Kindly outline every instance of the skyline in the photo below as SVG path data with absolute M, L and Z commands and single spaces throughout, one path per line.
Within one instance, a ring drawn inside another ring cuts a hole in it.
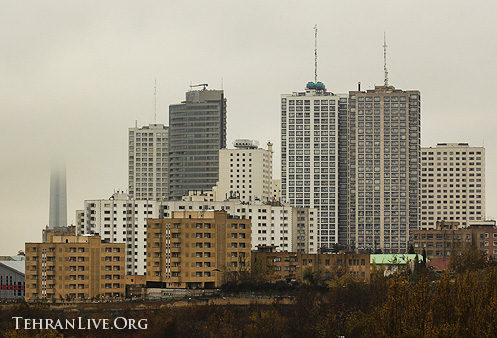
M 461 1 L 420 2 L 406 12 L 407 6 L 386 1 L 340 5 L 323 4 L 320 8 L 296 6 L 280 1 L 273 3 L 227 4 L 217 1 L 190 7 L 185 4 L 164 5 L 147 2 L 143 4 L 118 6 L 113 1 L 103 4 L 91 1 L 85 4 L 69 3 L 59 5 L 54 12 L 39 2 L 25 9 L 21 4 L 7 4 L 0 17 L 6 28 L 0 34 L 0 41 L 6 50 L 0 57 L 0 108 L 6 127 L 0 139 L 5 146 L 1 150 L 2 211 L 0 221 L 4 236 L 0 242 L 4 254 L 13 254 L 24 247 L 24 241 L 40 241 L 42 230 L 48 222 L 50 157 L 55 153 L 67 153 L 68 222 L 74 221 L 74 211 L 82 207 L 85 199 L 109 198 L 113 191 L 127 187 L 127 131 L 138 120 L 139 127 L 154 122 L 154 79 L 157 78 L 157 123 L 168 124 L 168 105 L 182 101 L 190 83 L 209 83 L 209 89 L 224 89 L 227 100 L 228 146 L 237 138 L 255 139 L 264 144 L 269 141 L 274 143 L 274 178 L 280 177 L 279 95 L 303 90 L 306 83 L 314 78 L 314 24 L 318 24 L 318 78 L 333 93 L 345 93 L 356 88 L 360 80 L 363 91 L 383 83 L 383 31 L 387 33 L 389 83 L 397 88 L 421 90 L 421 146 L 434 146 L 439 142 L 468 142 L 472 146 L 481 146 L 485 141 L 487 176 L 487 217 L 497 216 L 497 179 L 489 175 L 497 165 L 497 137 L 491 128 L 494 121 L 491 81 L 497 76 L 497 62 L 494 57 L 497 45 L 492 16 L 497 5 L 488 3 L 472 6 Z M 256 124 L 262 118 L 266 119 L 263 125 Z

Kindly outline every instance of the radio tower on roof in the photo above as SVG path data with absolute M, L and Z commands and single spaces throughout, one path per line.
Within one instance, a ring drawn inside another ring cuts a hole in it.
M 384 86 L 387 87 L 388 85 L 388 78 L 387 61 L 387 49 L 386 38 L 386 34 L 384 31 L 384 42 L 383 46 L 384 50 Z
M 318 32 L 317 28 L 317 24 L 316 23 L 314 27 L 315 33 L 315 50 L 314 48 L 315 56 L 315 77 L 314 82 L 317 83 L 317 72 L 318 62 L 317 45 L 317 32 Z

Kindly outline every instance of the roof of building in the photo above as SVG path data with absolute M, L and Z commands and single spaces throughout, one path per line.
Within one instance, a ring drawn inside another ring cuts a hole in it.
M 407 262 L 415 259 L 417 255 L 415 254 L 371 254 L 370 257 L 370 263 L 395 265 L 406 264 Z M 420 259 L 419 255 L 417 259 Z
M 15 256 L 0 256 L 0 261 L 23 261 L 25 260 L 25 256 L 23 255 L 17 255 Z
M 448 258 L 443 258 L 439 257 L 441 258 L 435 258 L 433 259 L 429 262 L 427 264 L 428 267 L 434 267 L 432 268 L 436 271 L 443 271 L 448 268 L 448 267 L 450 263 L 450 259 Z
M 3 265 L 8 268 L 24 275 L 25 273 L 25 261 L 0 261 L 0 265 Z

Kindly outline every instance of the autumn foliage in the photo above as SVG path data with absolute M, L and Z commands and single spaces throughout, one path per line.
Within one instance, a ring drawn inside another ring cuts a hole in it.
M 140 311 L 126 308 L 110 314 L 102 310 L 98 313 L 78 313 L 77 315 L 98 318 L 109 315 L 148 319 L 148 329 L 127 331 L 106 330 L 76 331 L 32 331 L 14 330 L 11 317 L 15 315 L 31 318 L 67 318 L 77 314 L 51 312 L 43 308 L 21 305 L 14 309 L 0 311 L 0 337 L 44 337 L 48 338 L 75 337 L 135 337 L 236 337 L 376 337 L 497 337 L 497 266 L 469 264 L 472 268 L 464 272 L 454 266 L 452 272 L 447 271 L 438 278 L 421 270 L 415 274 L 404 269 L 386 278 L 380 271 L 373 272 L 371 282 L 367 283 L 346 274 L 328 281 L 327 287 L 314 288 L 307 286 L 293 290 L 294 300 L 289 304 L 284 304 L 276 299 L 271 304 L 229 305 L 214 305 L 209 302 L 188 304 L 182 307 L 160 306 L 155 310 Z M 468 261 L 461 261 L 456 264 L 468 266 Z

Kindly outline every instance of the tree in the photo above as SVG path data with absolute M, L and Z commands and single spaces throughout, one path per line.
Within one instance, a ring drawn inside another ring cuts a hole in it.
M 312 267 L 309 267 L 304 270 L 303 275 L 303 281 L 315 287 L 324 285 L 325 279 L 322 271 L 320 270 L 312 271 Z
M 451 257 L 449 265 L 449 268 L 459 274 L 464 273 L 468 271 L 475 271 L 483 269 L 488 266 L 488 262 L 485 253 L 477 248 L 473 246 L 468 244 L 468 245 L 463 246 L 462 250 L 457 254 Z
M 335 254 L 339 253 L 340 251 L 344 249 L 344 246 L 338 243 L 333 243 L 331 246 L 331 251 Z
M 251 322 L 246 326 L 247 337 L 282 337 L 287 336 L 285 333 L 285 329 L 287 326 L 286 320 L 275 310 L 270 310 L 268 311 L 264 310 L 259 312 L 255 312 L 249 317 Z
M 408 253 L 411 254 L 415 254 L 415 252 L 413 244 L 410 244 Z

